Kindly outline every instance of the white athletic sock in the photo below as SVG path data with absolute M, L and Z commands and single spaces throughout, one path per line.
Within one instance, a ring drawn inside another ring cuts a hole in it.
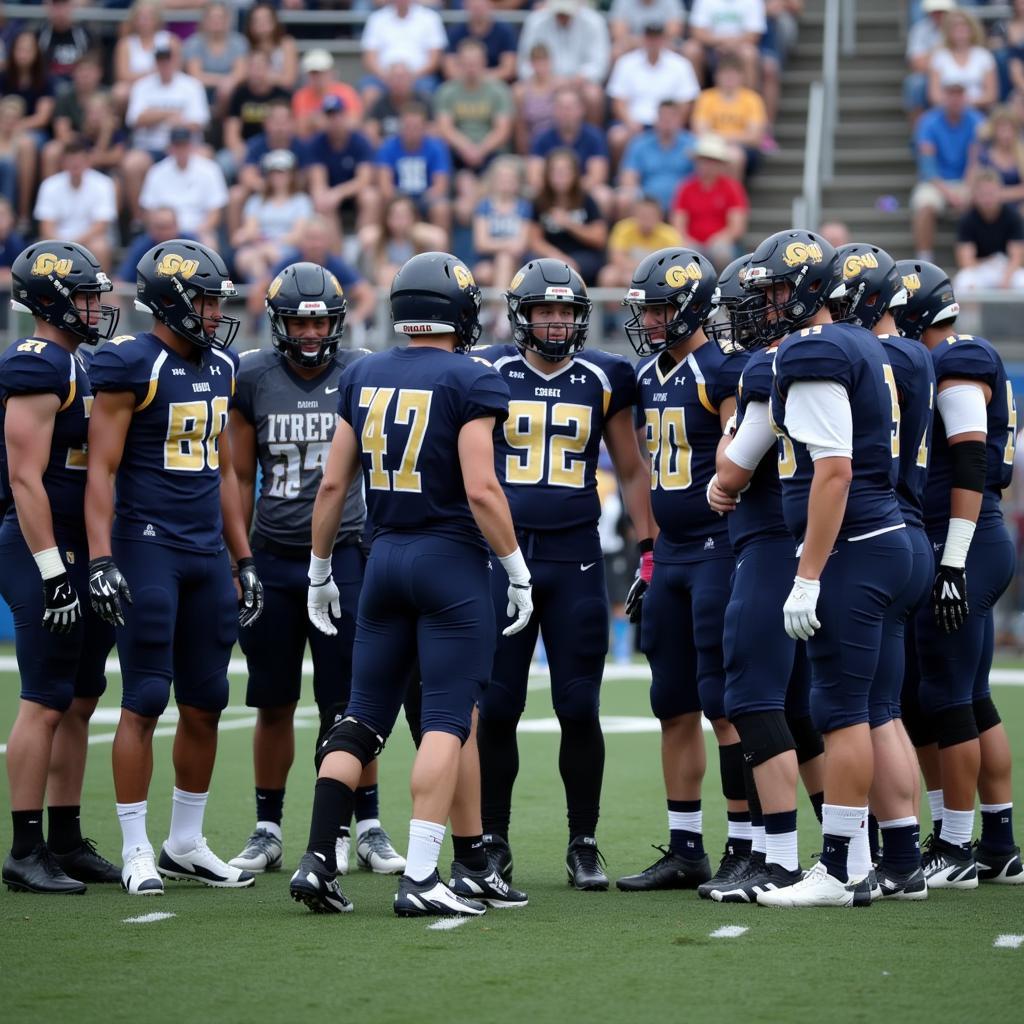
M 851 881 L 859 880 L 865 877 L 872 869 L 869 835 L 866 825 L 857 831 L 851 840 L 848 852 L 847 865 L 847 872 Z M 865 818 L 867 813 L 865 808 Z
M 365 832 L 371 829 L 377 828 L 381 828 L 381 823 L 379 819 L 375 818 L 361 820 L 356 822 L 356 827 L 357 841 L 361 840 Z
M 116 809 L 123 836 L 122 859 L 126 858 L 129 852 L 139 846 L 152 848 L 146 832 L 147 801 L 144 800 L 136 803 L 116 803 Z
M 739 821 L 728 820 L 727 827 L 727 834 L 729 838 L 741 840 L 751 840 L 753 835 L 751 822 L 749 820 Z
M 943 799 L 943 789 L 927 790 L 927 797 L 930 809 L 930 813 L 933 824 L 937 821 L 941 821 L 943 817 L 944 806 Z
M 681 830 L 702 835 L 702 810 L 687 812 L 668 810 L 668 817 L 669 830 Z
M 262 821 L 258 820 L 256 824 L 256 828 L 262 830 L 267 831 L 280 841 L 282 840 L 283 836 L 281 827 L 279 823 L 268 821 Z
M 442 845 L 446 832 L 446 825 L 418 819 L 411 819 L 409 829 L 409 845 L 404 874 L 417 882 L 423 882 L 436 870 Z
M 990 804 L 981 804 L 980 809 L 982 813 L 996 813 L 1007 810 L 1011 810 L 1013 807 L 1012 801 L 1008 803 Z
M 202 837 L 204 812 L 208 797 L 208 792 L 192 793 L 174 787 L 170 825 L 167 846 L 172 854 L 184 855 L 194 848 L 197 839 Z
M 752 825 L 752 852 L 762 853 L 766 853 L 766 833 L 763 825 Z
M 965 846 L 970 843 L 973 831 L 975 813 L 973 809 L 965 811 L 961 811 L 944 808 L 942 822 L 941 839 L 946 842 L 960 846 Z
M 859 807 L 839 805 L 824 803 L 822 807 L 822 830 L 824 834 L 851 839 L 851 847 L 853 838 L 862 830 L 866 833 L 867 807 Z
M 764 838 L 766 845 L 766 862 L 778 864 L 787 870 L 792 871 L 796 870 L 799 865 L 798 844 L 798 832 L 794 831 L 774 834 L 766 834 Z
M 914 816 L 900 818 L 883 821 L 879 821 L 879 827 L 882 831 L 899 828 L 914 826 L 918 824 L 918 819 Z

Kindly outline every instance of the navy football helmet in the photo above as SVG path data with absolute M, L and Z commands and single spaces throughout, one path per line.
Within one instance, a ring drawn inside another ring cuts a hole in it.
M 900 260 L 896 265 L 907 293 L 906 304 L 895 311 L 894 316 L 898 329 L 905 338 L 920 339 L 928 327 L 948 324 L 951 330 L 960 310 L 949 276 L 939 267 L 930 262 L 915 260 Z
M 724 269 L 718 279 L 719 297 L 719 308 L 714 320 L 705 325 L 706 334 L 726 351 L 745 350 L 753 346 L 756 339 L 754 321 L 764 301 L 763 293 L 749 293 L 743 288 L 742 275 L 748 265 L 751 254 L 747 253 L 733 261 Z
M 833 321 L 851 323 L 872 330 L 884 314 L 906 304 L 907 294 L 895 261 L 887 252 L 876 246 L 864 243 L 851 243 L 837 248 L 839 274 L 844 292 L 830 299 Z
M 274 279 L 268 288 L 265 304 L 270 321 L 274 347 L 297 366 L 311 368 L 322 366 L 333 359 L 343 334 L 347 308 L 342 287 L 333 273 L 321 266 L 311 262 L 297 262 L 286 267 Z M 316 318 L 329 317 L 328 333 L 315 339 L 291 337 L 286 319 Z M 314 341 L 317 345 L 315 352 L 311 347 Z
M 99 296 L 112 290 L 112 284 L 91 252 L 79 243 L 55 240 L 44 240 L 31 244 L 16 257 L 11 267 L 12 283 L 12 308 L 24 312 L 90 343 L 109 338 L 114 334 L 121 312 L 117 306 L 102 303 Z M 77 293 L 88 296 L 84 318 L 74 299 Z
M 623 303 L 633 313 L 625 326 L 627 335 L 638 356 L 657 353 L 688 339 L 713 316 L 718 306 L 718 277 L 711 262 L 695 250 L 679 247 L 669 247 L 651 253 L 638 264 Z M 666 316 L 664 323 L 651 326 L 644 326 L 644 311 L 651 307 L 666 307 L 672 316 Z
M 137 267 L 137 291 L 136 308 L 152 315 L 175 333 L 199 347 L 229 348 L 241 326 L 239 318 L 223 315 L 200 315 L 194 304 L 200 297 L 226 299 L 235 297 L 237 293 L 223 260 L 218 253 L 200 243 L 183 239 L 174 239 L 156 245 L 144 254 Z
M 440 252 L 428 252 L 414 256 L 398 271 L 391 286 L 390 299 L 395 332 L 413 337 L 425 335 L 453 333 L 456 337 L 455 352 L 466 352 L 476 344 L 481 334 L 479 318 L 481 294 L 471 272 L 461 260 L 451 254 Z
M 574 354 L 584 347 L 588 334 L 592 303 L 587 295 L 586 286 L 578 273 L 562 261 L 551 258 L 541 258 L 530 261 L 515 274 L 505 295 L 513 340 L 520 350 L 531 349 L 550 362 L 558 362 Z M 569 324 L 554 321 L 531 323 L 530 307 L 547 303 L 565 303 L 573 305 L 573 322 Z

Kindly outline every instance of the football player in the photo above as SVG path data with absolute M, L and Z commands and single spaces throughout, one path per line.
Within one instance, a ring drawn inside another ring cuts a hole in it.
M 332 555 L 332 571 L 343 611 L 335 635 L 328 637 L 312 626 L 305 611 L 312 508 L 335 427 L 337 382 L 346 367 L 368 352 L 340 348 L 347 306 L 340 284 L 331 272 L 311 262 L 289 264 L 269 285 L 266 301 L 274 349 L 241 353 L 237 387 L 229 418 L 231 450 L 241 490 L 244 521 L 252 523 L 257 464 L 264 482 L 257 502 L 251 544 L 265 599 L 264 613 L 275 628 L 242 631 L 240 639 L 248 664 L 247 705 L 258 708 L 254 742 L 257 823 L 242 852 L 228 863 L 253 872 L 279 869 L 282 863 L 281 824 L 286 781 L 294 755 L 294 713 L 301 691 L 302 659 L 308 641 L 313 664 L 313 692 L 320 715 L 321 738 L 348 701 L 356 608 L 365 562 L 362 546 L 365 512 L 361 479 L 353 481 Z M 368 765 L 355 795 L 358 864 L 379 873 L 398 873 L 406 866 L 380 825 L 376 760 Z M 350 822 L 340 823 L 337 857 L 339 874 L 348 871 Z
M 633 426 L 636 386 L 633 368 L 625 358 L 600 351 L 584 351 L 592 308 L 582 278 L 563 261 L 546 258 L 529 261 L 515 274 L 505 295 L 513 343 L 481 351 L 506 382 L 513 399 L 495 450 L 498 476 L 504 486 L 534 586 L 535 615 L 527 627 L 512 637 L 499 636 L 490 683 L 481 698 L 479 736 L 485 845 L 507 881 L 514 865 L 508 842 L 512 793 L 519 765 L 516 729 L 526 703 L 530 662 L 540 633 L 550 669 L 553 706 L 561 727 L 559 765 L 568 811 L 569 841 L 566 862 L 569 883 L 579 890 L 606 890 L 609 884 L 595 839 L 606 750 L 598 714 L 601 681 L 608 648 L 609 611 L 598 525 L 600 510 L 596 473 L 602 436 L 614 463 L 641 548 L 652 549 L 649 477 Z M 506 604 L 501 572 L 492 573 L 496 611 Z
M 33 335 L 13 342 L 0 357 L 0 476 L 13 498 L 0 523 L 0 593 L 12 609 L 21 686 L 20 704 L 6 752 L 13 824 L 13 845 L 1 871 L 3 880 L 10 890 L 43 893 L 84 893 L 86 882 L 119 882 L 121 873 L 81 835 L 79 818 L 89 720 L 105 687 L 104 662 L 113 644 L 113 630 L 79 600 L 88 587 L 87 550 L 82 523 L 87 427 L 92 402 L 87 360 L 79 347 L 110 336 L 117 324 L 118 308 L 102 304 L 102 295 L 113 287 L 91 252 L 77 243 L 45 240 L 26 248 L 11 265 L 13 307 L 33 316 Z M 48 803 L 48 837 L 43 842 L 43 795 Z
M 137 268 L 137 303 L 155 319 L 152 331 L 113 339 L 96 353 L 90 374 L 96 395 L 90 426 L 85 512 L 90 554 L 89 591 L 95 610 L 116 626 L 123 683 L 122 710 L 112 749 L 117 811 L 123 834 L 123 886 L 133 896 L 163 893 L 162 877 L 197 880 L 212 887 L 251 887 L 255 875 L 228 865 L 211 851 L 203 834 L 203 819 L 215 758 L 219 717 L 228 701 L 227 668 L 240 623 L 249 627 L 259 615 L 263 597 L 251 553 L 226 431 L 229 403 L 235 389 L 237 358 L 227 351 L 240 321 L 221 312 L 221 302 L 236 295 L 221 256 L 199 243 L 179 239 L 157 244 L 142 257 Z M 173 686 L 179 717 L 173 750 L 175 780 L 169 834 L 156 864 L 146 829 L 147 799 L 152 770 L 152 738 Z M 238 592 L 227 550 L 236 564 Z
M 999 355 L 986 339 L 952 332 L 959 309 L 949 278 L 934 264 L 903 260 L 898 265 L 910 296 L 895 320 L 905 336 L 921 340 L 931 353 L 937 384 L 935 427 L 924 506 L 925 528 L 939 559 L 929 608 L 920 611 L 916 620 L 920 679 L 919 699 L 926 732 L 914 742 L 937 741 L 942 803 L 937 804 L 935 764 L 927 781 L 937 835 L 925 850 L 924 869 L 930 888 L 976 888 L 979 881 L 1024 885 L 1024 873 L 1012 826 L 1011 754 L 1006 732 L 990 694 L 989 681 L 994 642 L 993 606 L 1014 577 L 1016 555 L 1000 508 L 1001 491 L 1010 485 L 1018 424 L 1013 390 Z M 975 849 L 971 849 L 975 790 L 981 797 L 982 835 Z M 921 761 L 928 769 L 929 753 Z
M 643 600 L 640 644 L 652 670 L 651 707 L 661 724 L 663 772 L 667 799 L 670 840 L 660 859 L 639 873 L 618 879 L 617 886 L 626 892 L 695 887 L 713 877 L 703 842 L 701 791 L 706 759 L 700 711 L 711 720 L 719 746 L 722 787 L 727 802 L 728 841 L 715 881 L 730 880 L 746 868 L 752 843 L 739 736 L 726 717 L 724 701 L 723 624 L 734 564 L 726 521 L 708 508 L 704 493 L 714 473 L 716 447 L 736 405 L 735 394 L 746 354 L 727 354 L 706 336 L 704 327 L 718 307 L 717 277 L 710 261 L 692 249 L 666 248 L 653 253 L 639 263 L 624 302 L 633 314 L 625 329 L 641 360 L 637 369 L 639 397 L 637 423 L 649 453 L 652 508 L 660 531 L 653 555 L 654 571 L 649 584 L 641 571 L 626 607 L 634 615 Z
M 496 552 L 508 577 L 507 612 L 515 620 L 505 628 L 511 634 L 526 626 L 532 610 L 529 571 L 517 543 L 507 501 L 495 474 L 493 431 L 507 417 L 509 390 L 493 368 L 463 356 L 479 339 L 480 292 L 465 264 L 449 254 L 434 252 L 414 256 L 396 275 L 390 292 L 394 330 L 410 339 L 409 344 L 365 357 L 352 365 L 339 381 L 339 419 L 313 513 L 308 604 L 312 623 L 330 634 L 339 599 L 330 557 L 350 486 L 361 466 L 374 535 L 359 603 L 353 657 L 352 691 L 345 715 L 330 730 L 316 752 L 318 770 L 308 848 L 290 882 L 291 896 L 316 912 L 344 912 L 353 909 L 334 876 L 336 823 L 349 819 L 362 770 L 380 753 L 404 701 L 406 678 L 418 654 L 422 684 L 421 739 L 412 772 L 413 809 L 406 866 L 393 905 L 398 916 L 483 914 L 487 905 L 523 904 L 489 865 L 471 873 L 468 898 L 442 882 L 436 869 L 459 773 L 460 749 L 470 734 L 472 713 L 493 661 L 494 614 L 487 547 Z
M 865 831 L 874 766 L 869 723 L 870 692 L 877 674 L 887 614 L 910 582 L 913 554 L 895 492 L 900 414 L 895 383 L 881 344 L 864 328 L 832 322 L 828 301 L 835 288 L 837 255 L 830 243 L 810 231 L 786 230 L 768 237 L 755 249 L 743 279 L 745 289 L 764 295 L 754 323 L 765 343 L 782 338 L 775 357 L 771 417 L 779 432 L 779 468 L 784 519 L 799 547 L 796 577 L 782 608 L 784 628 L 792 638 L 806 640 L 811 667 L 811 710 L 825 743 L 823 827 L 822 858 L 796 884 L 757 893 L 757 903 L 767 906 L 838 906 L 871 905 L 870 859 L 865 845 L 863 867 L 850 854 L 851 839 Z

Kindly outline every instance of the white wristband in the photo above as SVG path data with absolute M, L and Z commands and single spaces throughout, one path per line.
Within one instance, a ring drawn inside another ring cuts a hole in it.
M 498 556 L 500 561 L 508 576 L 510 583 L 524 586 L 530 584 L 530 574 L 521 550 L 517 547 L 513 552 L 506 556 Z
M 972 539 L 976 529 L 976 523 L 962 518 L 951 518 L 948 525 L 946 540 L 940 561 L 941 565 L 961 569 L 965 567 L 966 559 Z
M 57 547 L 53 547 L 32 554 L 43 580 L 51 579 L 64 574 L 66 570 Z
M 321 558 L 311 551 L 308 573 L 308 577 L 312 585 L 317 586 L 322 584 L 332 575 L 332 561 L 331 557 Z

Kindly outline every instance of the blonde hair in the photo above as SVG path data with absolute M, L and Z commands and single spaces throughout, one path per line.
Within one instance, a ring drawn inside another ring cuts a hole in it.
M 978 136 L 979 141 L 991 145 L 995 140 L 997 123 L 1002 122 L 1011 124 L 1015 131 L 1015 144 L 1014 149 L 1015 161 L 1019 174 L 1024 180 L 1024 137 L 1021 132 L 1021 121 L 1010 106 L 1004 104 L 994 108 L 989 117 L 979 129 Z
M 943 25 L 943 37 L 946 48 L 952 49 L 952 31 L 958 19 L 968 25 L 971 30 L 971 44 L 976 47 L 984 46 L 985 40 L 984 32 L 978 19 L 963 9 L 955 9 L 946 15 Z
M 514 155 L 503 155 L 494 160 L 486 172 L 484 184 L 486 193 L 490 193 L 493 187 L 495 177 L 500 170 L 511 169 L 515 174 L 517 180 L 518 192 L 522 192 L 524 181 L 524 172 L 522 159 Z
M 165 25 L 163 10 L 158 0 L 137 0 L 130 8 L 128 16 L 122 24 L 121 35 L 126 36 L 137 33 L 136 24 L 138 13 L 144 9 L 149 9 L 155 14 L 157 23 L 155 31 L 160 31 Z

